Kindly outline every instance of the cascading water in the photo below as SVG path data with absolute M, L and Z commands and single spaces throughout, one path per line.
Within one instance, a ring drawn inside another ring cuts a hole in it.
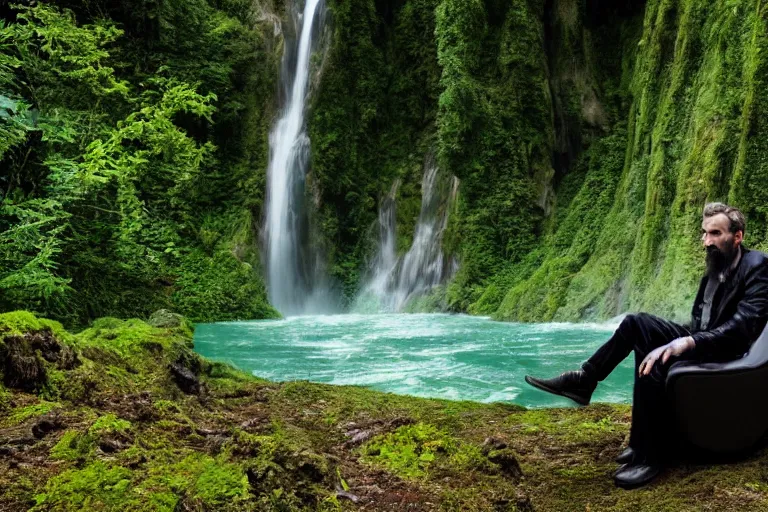
M 426 158 L 422 183 L 422 200 L 421 209 L 415 230 L 413 242 L 408 252 L 401 258 L 396 258 L 395 242 L 396 238 L 395 209 L 395 198 L 398 182 L 380 206 L 379 221 L 380 233 L 378 254 L 373 263 L 372 277 L 363 292 L 363 297 L 376 297 L 379 308 L 385 311 L 400 311 L 410 299 L 426 292 L 450 278 L 458 268 L 455 259 L 446 257 L 441 246 L 444 232 L 447 226 L 449 211 L 458 191 L 459 180 L 455 177 L 451 177 L 447 190 L 439 185 L 445 184 L 431 154 Z
M 387 296 L 390 278 L 390 273 L 395 267 L 397 263 L 396 246 L 396 196 L 401 180 L 395 180 L 389 193 L 384 199 L 379 209 L 378 219 L 379 237 L 379 248 L 375 259 L 371 268 L 374 269 L 372 277 L 366 288 L 367 294 L 379 300 Z M 377 304 L 374 309 L 379 309 Z
M 281 115 L 270 134 L 270 159 L 267 178 L 267 204 L 265 226 L 267 282 L 270 302 L 284 315 L 329 312 L 334 301 L 327 299 L 327 287 L 323 284 L 322 257 L 310 244 L 309 222 L 305 205 L 305 180 L 308 167 L 310 146 L 305 124 L 305 113 L 310 77 L 310 59 L 313 43 L 313 31 L 321 32 L 323 27 L 322 0 L 306 0 L 303 12 L 297 20 L 300 36 L 295 48 L 287 44 L 283 58 L 282 79 L 285 101 Z

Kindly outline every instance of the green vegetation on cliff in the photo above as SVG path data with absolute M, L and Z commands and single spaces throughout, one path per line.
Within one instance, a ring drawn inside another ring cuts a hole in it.
M 398 250 L 405 252 L 410 245 L 421 199 L 420 186 L 425 158 L 433 152 L 434 126 L 440 71 L 433 41 L 435 0 L 410 1 L 399 7 L 380 5 L 385 12 L 379 11 L 373 1 L 329 1 L 332 34 L 317 90 L 312 100 L 308 134 L 312 144 L 312 170 L 308 180 L 314 196 L 320 199 L 317 220 L 323 237 L 329 241 L 330 273 L 342 283 L 348 299 L 354 296 L 364 271 L 364 261 L 374 253 L 377 231 L 374 225 L 380 200 L 389 193 L 396 181 L 401 183 L 397 190 Z
M 522 259 L 534 244 L 546 194 L 536 183 L 552 178 L 546 145 L 553 137 L 544 48 L 543 8 L 528 2 L 460 2 L 429 0 L 383 3 L 364 0 L 329 2 L 333 35 L 309 121 L 313 160 L 312 180 L 320 200 L 319 225 L 331 248 L 332 273 L 343 281 L 348 295 L 355 292 L 366 257 L 370 258 L 375 246 L 375 225 L 379 203 L 397 181 L 398 251 L 407 251 L 419 211 L 424 160 L 434 155 L 443 171 L 461 178 L 461 190 L 446 243 L 446 250 L 460 254 L 463 264 L 454 284 L 447 290 L 451 308 L 464 310 L 478 297 L 481 283 L 509 263 Z
M 334 33 L 310 122 L 323 230 L 332 244 L 334 269 L 353 290 L 366 256 L 372 254 L 371 232 L 379 199 L 400 179 L 398 221 L 406 242 L 416 219 L 420 173 L 416 172 L 420 156 L 435 151 L 442 171 L 461 178 L 459 197 L 443 247 L 460 258 L 460 271 L 446 288 L 444 305 L 450 309 L 492 315 L 499 319 L 537 321 L 606 318 L 627 310 L 644 310 L 684 319 L 703 264 L 697 236 L 701 209 L 706 201 L 723 200 L 739 205 L 748 216 L 748 246 L 766 248 L 764 143 L 766 6 L 762 0 L 736 0 L 714 4 L 700 0 L 664 0 L 609 3 L 592 0 L 570 0 L 497 2 L 492 0 L 379 2 L 356 0 L 352 2 L 329 2 Z
M 60 324 L 23 312 L 0 314 L 0 510 L 79 511 L 263 510 L 267 511 L 330 510 L 541 511 L 580 510 L 764 510 L 768 504 L 764 450 L 744 462 L 722 466 L 681 465 L 672 469 L 651 486 L 628 493 L 612 486 L 613 459 L 628 437 L 629 407 L 598 404 L 578 409 L 527 410 L 519 406 L 421 399 L 365 390 L 300 382 L 270 383 L 242 373 L 226 365 L 205 360 L 192 351 L 190 324 L 181 316 L 160 311 L 147 321 L 101 318 L 81 334 L 68 334 Z
M 764 214 L 759 209 L 760 199 L 754 193 L 768 177 L 764 161 L 744 156 L 764 135 L 758 135 L 752 122 L 760 101 L 753 91 L 759 79 L 753 70 L 764 64 L 767 55 L 759 53 L 759 46 L 765 44 L 766 7 L 762 1 L 716 3 L 692 1 L 651 1 L 646 3 L 642 32 L 633 52 L 624 54 L 623 69 L 629 69 L 628 90 L 632 101 L 627 118 L 626 156 L 619 175 L 620 181 L 610 208 L 599 209 L 605 217 L 603 227 L 593 235 L 594 245 L 588 260 L 567 276 L 569 282 L 556 308 L 536 318 L 567 320 L 589 317 L 603 318 L 627 310 L 646 310 L 681 319 L 686 318 L 703 263 L 698 237 L 702 206 L 706 201 L 728 200 L 743 208 L 748 217 L 747 244 L 763 249 L 766 238 Z M 499 310 L 500 318 L 526 317 L 510 295 L 510 302 Z

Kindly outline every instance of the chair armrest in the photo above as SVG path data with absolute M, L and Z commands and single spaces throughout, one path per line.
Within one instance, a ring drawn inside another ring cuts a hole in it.
M 725 375 L 751 371 L 768 365 L 768 325 L 758 338 L 751 346 L 749 352 L 741 358 L 724 362 L 712 362 L 680 361 L 672 365 L 667 373 L 666 384 L 668 390 L 678 378 L 693 375 L 701 376 L 710 375 Z
M 666 381 L 667 388 L 670 388 L 673 383 L 678 379 L 682 377 L 695 375 L 699 376 L 712 375 L 720 375 L 738 373 L 753 370 L 763 365 L 753 361 L 749 361 L 747 357 L 725 362 L 711 362 L 681 361 L 674 363 L 670 368 L 667 374 Z

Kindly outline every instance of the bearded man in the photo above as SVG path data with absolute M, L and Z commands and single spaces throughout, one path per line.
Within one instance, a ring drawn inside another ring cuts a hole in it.
M 598 383 L 606 378 L 621 361 L 634 351 L 635 357 L 635 373 L 631 428 L 629 446 L 616 459 L 621 465 L 614 475 L 615 485 L 625 488 L 634 488 L 647 484 L 659 474 L 668 458 L 672 436 L 669 411 L 663 392 L 669 365 L 678 360 L 725 361 L 742 357 L 763 330 L 768 319 L 768 254 L 742 247 L 746 221 L 739 209 L 720 203 L 709 203 L 704 207 L 701 237 L 706 253 L 706 273 L 702 280 L 693 306 L 691 325 L 683 326 L 646 313 L 627 315 L 611 338 L 585 362 L 580 370 L 566 372 L 552 379 L 542 379 L 526 376 L 526 382 L 542 390 L 569 398 L 582 405 L 587 405 Z

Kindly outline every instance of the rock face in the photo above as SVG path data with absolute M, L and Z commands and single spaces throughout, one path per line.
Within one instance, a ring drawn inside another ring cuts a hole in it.
M 518 479 L 522 477 L 523 473 L 516 456 L 512 450 L 507 448 L 499 450 L 495 450 L 488 453 L 488 459 L 493 463 L 498 464 L 504 474 L 509 477 L 514 479 Z
M 765 201 L 763 189 L 753 184 L 765 181 L 768 171 L 764 158 L 765 125 L 757 120 L 765 118 L 766 93 L 764 70 L 768 64 L 764 49 L 768 43 L 762 8 L 750 2 L 719 4 L 678 0 L 670 2 L 631 2 L 620 8 L 603 3 L 588 1 L 586 9 L 577 12 L 574 30 L 558 36 L 568 44 L 559 48 L 580 56 L 572 67 L 555 67 L 577 83 L 594 83 L 590 77 L 607 74 L 608 80 L 599 95 L 608 107 L 608 130 L 594 133 L 573 170 L 566 174 L 559 188 L 562 216 L 553 226 L 550 239 L 543 244 L 543 259 L 530 269 L 528 277 L 508 290 L 495 315 L 502 319 L 533 320 L 566 320 L 610 317 L 627 310 L 643 310 L 685 320 L 704 263 L 697 232 L 704 202 L 723 199 L 742 208 L 756 231 L 749 244 L 765 247 L 766 213 L 757 206 Z M 611 50 L 605 35 L 612 33 L 605 23 L 620 27 Z M 620 76 L 622 82 L 610 82 Z
M 32 433 L 35 438 L 40 439 L 57 430 L 61 429 L 64 423 L 58 413 L 54 412 L 43 416 L 36 420 L 31 429 Z
M 181 315 L 165 309 L 160 309 L 152 314 L 147 321 L 148 324 L 154 327 L 168 329 L 173 329 L 182 330 L 191 337 L 194 331 L 194 325 L 188 319 Z M 190 348 L 192 345 L 190 342 Z
M 200 382 L 197 376 L 190 369 L 185 367 L 179 362 L 174 362 L 169 368 L 174 380 L 181 390 L 188 394 L 199 394 L 200 390 Z

